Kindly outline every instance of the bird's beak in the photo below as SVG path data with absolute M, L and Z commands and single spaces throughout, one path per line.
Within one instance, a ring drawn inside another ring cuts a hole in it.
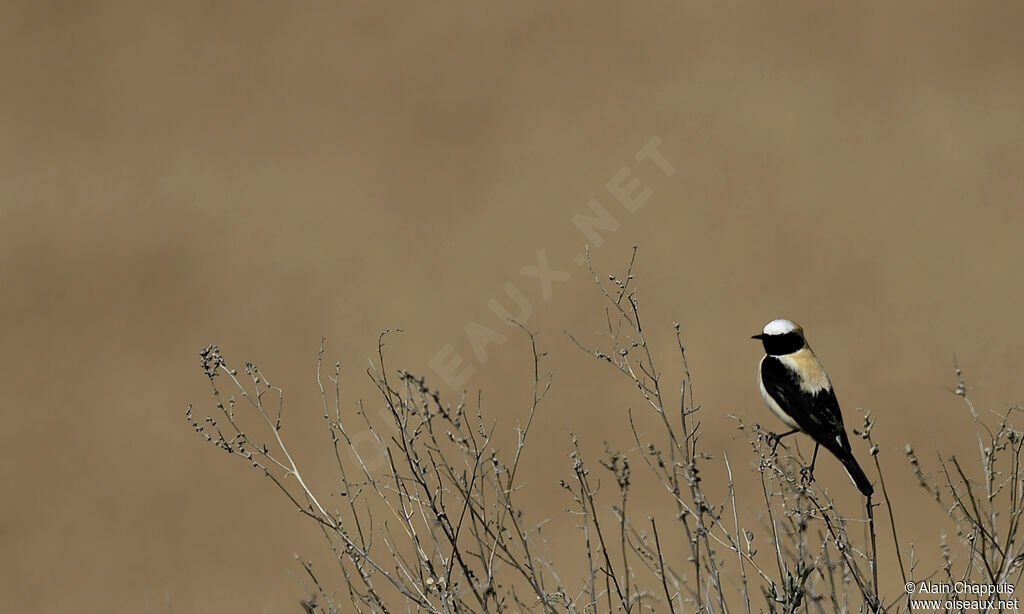
M 765 335 L 762 333 L 763 334 L 758 334 L 751 337 L 751 339 L 763 340 L 761 339 L 763 339 Z

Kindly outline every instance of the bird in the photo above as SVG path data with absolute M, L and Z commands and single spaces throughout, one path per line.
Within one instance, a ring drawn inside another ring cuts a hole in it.
M 813 477 L 813 470 L 819 447 L 823 446 L 840 461 L 854 484 L 865 497 L 871 497 L 873 486 L 855 458 L 844 426 L 839 404 L 827 373 L 807 342 L 802 327 L 788 319 L 774 319 L 766 324 L 761 333 L 751 337 L 762 342 L 765 353 L 759 364 L 758 377 L 760 391 L 769 408 L 791 431 L 774 436 L 776 447 L 781 438 L 799 432 L 809 435 L 815 441 L 815 450 L 807 475 Z

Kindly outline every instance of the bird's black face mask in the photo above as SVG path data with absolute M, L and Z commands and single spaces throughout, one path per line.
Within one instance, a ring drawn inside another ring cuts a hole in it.
M 791 332 L 780 335 L 772 335 L 760 334 L 752 336 L 752 339 L 757 339 L 762 341 L 766 354 L 778 356 L 792 353 L 797 351 L 802 348 L 805 344 L 803 337 L 797 332 Z

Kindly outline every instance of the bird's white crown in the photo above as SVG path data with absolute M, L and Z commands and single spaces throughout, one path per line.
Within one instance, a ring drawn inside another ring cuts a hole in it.
M 774 319 L 766 324 L 763 330 L 763 334 L 773 336 L 778 335 L 782 335 L 794 332 L 803 333 L 802 328 L 798 325 L 790 320 L 786 319 Z

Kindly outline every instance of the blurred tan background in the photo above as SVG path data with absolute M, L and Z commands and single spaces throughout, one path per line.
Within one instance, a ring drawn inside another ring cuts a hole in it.
M 428 363 L 447 344 L 475 371 L 464 387 L 484 390 L 485 405 L 511 429 L 529 396 L 529 346 L 487 308 L 513 282 L 526 297 L 555 378 L 524 472 L 536 520 L 561 517 L 565 502 L 557 487 L 573 430 L 596 456 L 605 441 L 628 450 L 625 410 L 642 406 L 629 386 L 573 347 L 562 330 L 588 338 L 603 325 L 599 295 L 573 259 L 589 241 L 599 271 L 622 270 L 633 244 L 640 245 L 636 282 L 651 336 L 674 388 L 679 383 L 671 322 L 680 322 L 703 415 L 705 448 L 749 469 L 750 448 L 726 413 L 776 429 L 753 383 L 760 347 L 748 337 L 774 316 L 799 320 L 831 373 L 849 423 L 858 423 L 856 407 L 871 408 L 905 540 L 917 544 L 921 568 L 933 568 L 942 515 L 918 490 L 901 454 L 907 440 L 927 451 L 970 453 L 962 409 L 950 392 L 954 351 L 982 408 L 1024 402 L 1021 268 L 1024 69 L 1023 8 L 1015 2 L 941 10 L 930 4 L 823 6 L 812 3 L 742 7 L 531 2 L 321 6 L 6 2 L 0 5 L 0 320 L 2 324 L 4 500 L 0 510 L 0 595 L 8 612 L 299 612 L 293 552 L 323 558 L 321 538 L 262 477 L 201 441 L 183 419 L 187 402 L 202 416 L 214 411 L 196 353 L 215 342 L 235 365 L 251 359 L 286 389 L 288 433 L 319 487 L 330 493 L 331 475 L 313 375 L 319 338 L 343 365 L 347 398 L 374 400 L 364 370 L 383 327 L 406 330 L 388 342 L 393 364 L 417 370 L 450 395 Z M 597 199 L 619 225 L 597 245 L 572 223 Z M 621 168 L 653 194 L 632 214 L 605 187 Z M 465 336 L 470 321 L 507 336 L 481 363 Z M 853 514 L 859 501 L 831 458 L 818 471 Z M 537 263 L 539 249 L 562 276 L 545 299 L 539 283 L 519 270 Z M 654 137 L 675 171 L 671 176 L 634 154 Z M 890 543 L 882 561 L 894 579 Z

